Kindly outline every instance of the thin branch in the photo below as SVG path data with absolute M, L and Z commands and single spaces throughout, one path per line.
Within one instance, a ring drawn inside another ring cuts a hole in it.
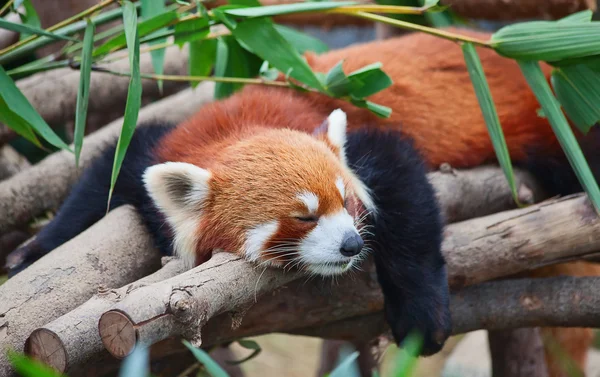
M 96 5 L 89 8 L 84 11 L 77 14 L 46 29 L 46 31 L 51 32 L 58 29 L 68 25 L 82 19 L 96 12 L 101 10 L 114 3 L 117 0 L 104 0 Z M 38 35 L 33 35 L 1 50 L 0 51 L 0 56 L 11 51 L 36 39 L 40 36 Z

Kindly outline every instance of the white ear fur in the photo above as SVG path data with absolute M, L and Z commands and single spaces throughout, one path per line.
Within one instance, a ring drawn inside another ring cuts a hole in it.
M 333 146 L 338 148 L 340 152 L 340 157 L 345 164 L 345 150 L 344 150 L 346 141 L 347 121 L 347 117 L 345 112 L 340 109 L 336 109 L 328 116 L 327 123 L 327 137 L 329 141 Z
M 352 185 L 357 196 L 369 211 L 376 212 L 376 208 L 368 187 L 364 185 L 362 181 L 354 173 L 350 168 L 347 163 L 345 148 L 347 131 L 347 117 L 345 112 L 340 109 L 336 109 L 328 116 L 327 123 L 327 137 L 330 143 L 339 149 L 340 157 L 341 162 L 350 178 Z
M 197 226 L 200 218 L 202 206 L 210 191 L 209 182 L 211 175 L 209 171 L 188 163 L 174 162 L 167 162 L 147 168 L 143 176 L 144 185 L 155 204 L 166 216 L 175 233 L 174 242 L 174 250 L 177 255 L 182 258 L 188 268 L 193 267 L 195 262 L 195 251 L 198 237 L 197 232 Z

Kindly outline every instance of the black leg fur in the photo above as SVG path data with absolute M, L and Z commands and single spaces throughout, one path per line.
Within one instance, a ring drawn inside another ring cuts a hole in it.
M 443 233 L 443 222 L 433 188 L 427 180 L 424 162 L 409 140 L 402 139 L 398 132 L 374 131 L 360 131 L 349 134 L 347 145 L 348 160 L 352 168 L 372 191 L 378 212 L 375 216 L 371 216 L 374 238 L 366 241 L 372 244 L 378 277 L 385 299 L 385 315 L 396 341 L 400 344 L 410 332 L 414 331 L 423 337 L 422 355 L 430 355 L 440 350 L 451 331 L 451 320 L 449 310 L 449 292 L 445 261 L 441 253 L 441 244 Z
M 78 182 L 73 187 L 70 193 L 52 221 L 39 232 L 33 241 L 16 250 L 7 257 L 9 276 L 16 274 L 52 250 L 78 235 L 103 217 L 106 212 L 114 154 L 117 146 L 113 145 L 104 151 L 82 175 Z M 124 204 L 131 204 L 137 207 L 156 239 L 158 246 L 165 252 L 170 252 L 170 242 L 164 229 L 160 231 L 163 222 L 141 183 L 142 174 L 147 167 L 157 162 L 152 149 L 156 144 L 173 126 L 158 124 L 137 128 L 129 147 L 120 172 L 109 208 L 113 209 Z

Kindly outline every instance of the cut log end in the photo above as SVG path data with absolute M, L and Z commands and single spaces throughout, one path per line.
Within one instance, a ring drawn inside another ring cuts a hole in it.
M 38 360 L 55 369 L 61 373 L 65 371 L 67 366 L 67 356 L 65 348 L 59 337 L 52 331 L 45 329 L 37 329 L 28 337 L 25 343 L 24 353 Z
M 108 311 L 102 315 L 98 323 L 99 333 L 103 344 L 108 351 L 110 353 L 115 357 L 121 359 L 129 355 L 133 350 L 137 342 L 137 331 L 133 322 L 123 313 L 116 311 Z

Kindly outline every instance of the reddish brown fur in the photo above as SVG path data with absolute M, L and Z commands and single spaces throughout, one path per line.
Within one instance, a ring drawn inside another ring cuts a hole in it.
M 212 228 L 207 224 L 243 224 L 247 219 L 240 209 L 242 197 L 258 204 L 265 187 L 273 187 L 277 177 L 259 162 L 270 157 L 269 148 L 278 145 L 266 137 L 262 145 L 228 150 L 233 143 L 248 135 L 253 135 L 265 128 L 287 128 L 310 132 L 319 126 L 332 110 L 340 108 L 347 112 L 350 130 L 366 125 L 400 130 L 412 138 L 432 169 L 445 162 L 456 168 L 467 168 L 495 161 L 495 155 L 466 69 L 461 50 L 456 43 L 421 34 L 413 34 L 406 37 L 353 46 L 319 56 L 309 55 L 307 59 L 314 70 L 325 72 L 343 59 L 346 73 L 376 62 L 382 62 L 384 71 L 395 81 L 390 88 L 369 98 L 394 110 L 390 119 L 380 119 L 369 112 L 342 101 L 315 94 L 306 94 L 287 89 L 259 86 L 247 87 L 233 97 L 206 106 L 171 134 L 163 144 L 159 154 L 165 160 L 192 162 L 208 169 L 239 153 L 252 160 L 252 170 L 238 170 L 239 174 L 255 175 L 257 189 L 239 193 L 235 186 L 235 177 L 220 177 L 221 193 L 229 192 L 224 201 L 214 205 L 218 209 L 203 224 L 201 244 L 236 250 L 240 245 L 219 245 L 221 232 L 239 232 L 235 229 Z M 517 162 L 525 157 L 525 148 L 535 146 L 540 152 L 550 155 L 559 152 L 559 146 L 547 121 L 537 115 L 538 104 L 515 62 L 501 57 L 488 48 L 478 50 L 498 112 L 512 159 Z M 578 334 L 566 329 L 553 329 L 559 341 L 576 361 L 583 363 L 590 344 L 590 330 L 578 330 Z M 565 264 L 551 267 L 550 274 L 578 274 L 584 265 L 590 274 L 598 275 L 600 271 L 597 266 L 587 264 Z M 300 156 L 289 156 L 294 160 L 286 161 L 289 177 L 301 178 L 295 169 L 311 166 L 313 162 Z M 276 212 L 253 210 L 254 215 L 266 221 L 295 209 L 281 207 Z M 286 225 L 282 225 L 277 237 L 295 237 L 300 233 Z M 460 31 L 487 40 L 488 34 Z M 321 166 L 327 174 L 332 174 L 326 166 Z M 340 198 L 331 198 L 331 203 L 338 202 Z M 550 67 L 542 66 L 547 74 Z M 319 187 L 316 182 L 309 187 Z

